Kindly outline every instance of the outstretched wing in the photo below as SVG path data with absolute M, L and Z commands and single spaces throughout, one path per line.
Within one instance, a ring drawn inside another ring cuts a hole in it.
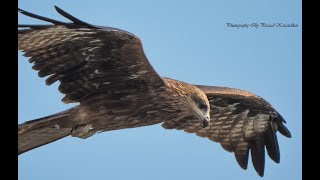
M 287 137 L 292 137 L 289 131 L 284 125 L 285 121 L 277 111 L 266 101 L 260 97 L 246 91 L 231 88 L 208 86 L 196 86 L 205 92 L 210 102 L 211 108 L 211 122 L 206 128 L 202 128 L 202 126 L 198 120 L 189 117 L 177 122 L 167 122 L 162 125 L 165 128 L 183 130 L 190 133 L 195 133 L 199 136 L 206 137 L 215 142 L 219 142 L 224 149 L 230 152 L 234 152 L 236 160 L 243 169 L 247 169 L 249 149 L 251 153 L 252 162 L 256 171 L 262 177 L 264 173 L 265 155 L 265 147 L 270 158 L 279 164 L 280 160 L 280 155 L 276 132 L 278 131 L 283 135 Z
M 30 57 L 29 62 L 34 64 L 32 68 L 39 71 L 38 75 L 41 77 L 49 76 L 46 80 L 47 86 L 60 80 L 59 91 L 65 95 L 63 102 L 68 103 L 79 102 L 86 97 L 94 94 L 104 92 L 121 93 L 141 91 L 144 92 L 151 89 L 156 89 L 163 86 L 163 82 L 148 61 L 144 53 L 141 42 L 137 36 L 122 30 L 114 28 L 97 26 L 86 23 L 74 17 L 57 7 L 55 7 L 60 14 L 72 21 L 72 23 L 66 23 L 39 16 L 19 9 L 19 12 L 31 17 L 52 23 L 55 25 L 19 25 L 18 36 L 18 49 L 23 51 L 25 57 Z

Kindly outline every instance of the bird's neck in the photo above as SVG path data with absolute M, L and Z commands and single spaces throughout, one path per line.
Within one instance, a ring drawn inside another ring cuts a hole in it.
M 175 109 L 179 109 L 182 111 L 178 114 L 180 115 L 176 117 L 178 120 L 186 116 L 188 116 L 192 115 L 192 112 L 190 106 L 190 93 L 192 88 L 190 84 L 183 82 L 167 78 L 162 78 L 164 81 L 167 88 L 166 89 L 168 96 L 170 99 L 171 103 L 174 107 L 171 108 Z

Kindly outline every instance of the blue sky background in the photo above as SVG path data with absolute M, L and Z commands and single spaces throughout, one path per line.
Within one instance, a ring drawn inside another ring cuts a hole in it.
M 264 180 L 287 179 L 294 180 L 302 178 L 302 71 L 301 0 L 265 1 L 248 0 L 236 1 L 184 1 L 180 0 L 172 1 L 166 0 L 154 2 L 148 1 L 126 1 L 122 0 L 114 1 L 101 0 L 97 1 L 50 1 L 34 0 L 32 1 L 19 1 L 20 8 L 45 16 L 60 20 L 66 20 L 55 12 L 53 5 L 57 5 L 77 17 L 93 24 L 115 27 L 126 30 L 139 36 L 142 40 L 145 52 L 151 63 L 160 75 L 196 84 L 226 86 L 248 90 L 263 97 L 273 105 L 287 121 L 287 125 L 293 136 L 291 140 L 278 134 L 281 153 L 281 163 L 276 165 L 267 155 Z M 159 124 L 148 127 L 101 133 L 86 140 L 69 137 L 21 155 L 18 159 L 18 176 L 20 180 L 31 179 L 35 180 L 90 179 L 138 180 L 149 179 L 243 179 L 249 180 L 261 179 L 254 170 L 250 161 L 247 172 L 238 166 L 233 154 L 224 151 L 220 145 L 207 139 L 180 131 L 163 129 Z M 18 123 L 48 115 L 67 109 L 75 104 L 65 105 L 60 101 L 63 96 L 57 90 L 58 83 L 47 88 L 43 79 L 37 77 L 37 72 L 33 71 L 25 58 L 18 51 Z M 297 23 L 299 28 L 259 28 L 239 29 L 226 27 L 227 22 L 234 23 Z M 42 23 L 19 14 L 18 23 Z

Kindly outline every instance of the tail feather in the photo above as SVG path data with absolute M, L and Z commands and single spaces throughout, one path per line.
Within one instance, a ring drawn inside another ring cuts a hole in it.
M 70 119 L 70 110 L 68 110 L 63 112 L 55 114 L 38 119 L 32 120 L 19 125 L 18 126 L 18 155 L 28 151 L 44 145 L 55 141 L 70 135 L 74 123 Z

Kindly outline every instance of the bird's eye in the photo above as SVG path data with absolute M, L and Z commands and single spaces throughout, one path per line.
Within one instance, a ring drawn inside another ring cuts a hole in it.
M 200 103 L 199 103 L 198 107 L 199 105 L 199 109 L 204 110 L 208 109 L 207 108 L 206 104 L 202 102 Z

